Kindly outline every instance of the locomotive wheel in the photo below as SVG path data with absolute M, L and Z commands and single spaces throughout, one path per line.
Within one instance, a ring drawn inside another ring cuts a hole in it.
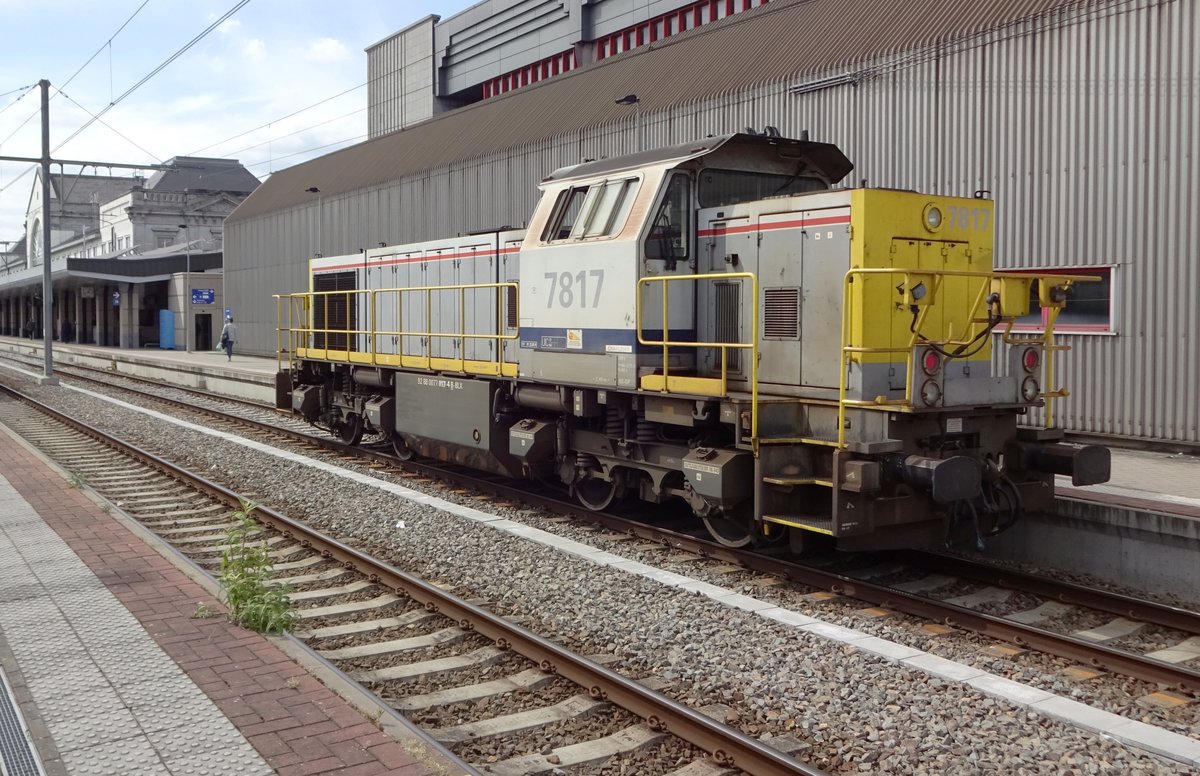
M 579 503 L 590 510 L 598 512 L 605 510 L 615 501 L 619 500 L 624 490 L 622 479 L 618 473 L 614 473 L 611 480 L 605 480 L 597 478 L 589 478 L 577 483 L 573 486 L 574 494 Z
M 755 537 L 740 524 L 723 516 L 702 517 L 706 528 L 712 537 L 720 544 L 732 548 L 742 548 L 755 543 Z
M 336 427 L 336 433 L 341 440 L 348 445 L 357 445 L 361 441 L 363 434 L 363 424 L 361 416 L 355 414 L 351 414 L 346 416 L 343 422 Z
M 397 435 L 392 440 L 392 445 L 394 453 L 400 460 L 406 461 L 411 460 L 414 456 L 414 452 L 405 442 L 401 436 Z

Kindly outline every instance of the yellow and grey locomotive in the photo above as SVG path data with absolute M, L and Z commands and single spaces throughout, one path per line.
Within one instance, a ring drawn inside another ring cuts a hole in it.
M 526 230 L 487 233 L 311 260 L 309 292 L 277 297 L 293 411 L 355 443 L 367 432 L 390 440 L 398 453 L 451 460 L 514 477 L 559 480 L 588 508 L 604 509 L 618 499 L 685 500 L 717 539 L 732 546 L 789 537 L 796 548 L 824 535 L 846 550 L 924 546 L 998 533 L 1024 510 L 1048 507 L 1056 474 L 1070 475 L 1079 486 L 1108 480 L 1108 449 L 1067 445 L 1050 425 L 1052 401 L 1066 392 L 1054 387 L 1052 325 L 1042 334 L 1017 336 L 1011 323 L 1029 312 L 1031 297 L 1054 313 L 1081 276 L 993 271 L 993 202 L 892 190 L 833 188 L 853 167 L 833 144 L 736 133 L 561 169 L 540 182 L 542 195 Z M 1045 423 L 1028 426 L 1031 408 L 1039 408 Z

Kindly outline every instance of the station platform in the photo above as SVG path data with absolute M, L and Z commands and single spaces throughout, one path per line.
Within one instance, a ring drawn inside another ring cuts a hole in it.
M 107 513 L 83 490 L 70 488 L 66 474 L 0 425 L 0 773 L 12 776 L 183 774 L 290 775 L 324 774 L 425 776 L 473 773 L 401 719 L 372 709 L 335 670 L 318 663 L 291 637 L 265 637 L 228 622 L 210 579 L 168 547 L 148 544 L 132 521 L 114 511 Z

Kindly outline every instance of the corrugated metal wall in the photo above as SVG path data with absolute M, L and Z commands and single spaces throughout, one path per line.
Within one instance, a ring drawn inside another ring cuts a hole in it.
M 1200 292 L 1198 132 L 1200 128 L 1200 13 L 1194 0 L 1133 0 L 1081 4 L 938 47 L 890 53 L 825 74 L 809 74 L 712 98 L 694 100 L 641 116 L 642 144 L 650 147 L 752 127 L 776 126 L 787 136 L 807 129 L 814 139 L 838 143 L 857 166 L 845 184 L 898 187 L 969 196 L 977 190 L 989 190 L 997 202 L 997 265 L 1009 268 L 1107 266 L 1113 274 L 1112 334 L 1064 336 L 1072 350 L 1060 358 L 1062 379 L 1073 395 L 1056 406 L 1056 420 L 1068 429 L 1200 443 L 1200 307 L 1192 299 Z M 601 125 L 320 202 L 321 242 L 326 256 L 385 243 L 416 241 L 503 225 L 521 226 L 533 207 L 537 181 L 558 166 L 634 150 L 633 112 L 627 120 Z M 251 325 L 241 327 L 249 351 L 273 352 L 273 314 L 262 309 L 274 292 L 304 289 L 304 258 L 314 250 L 318 200 L 307 205 L 248 220 L 226 230 L 227 294 L 235 305 L 250 309 Z M 849 72 L 857 81 L 796 94 L 789 87 Z

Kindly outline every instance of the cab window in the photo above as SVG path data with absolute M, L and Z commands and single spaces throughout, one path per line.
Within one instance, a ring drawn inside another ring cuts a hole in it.
M 572 187 L 559 193 L 554 210 L 542 234 L 542 242 L 603 237 L 614 235 L 619 232 L 626 222 L 637 188 L 638 178 L 631 177 Z
M 688 260 L 691 205 L 691 182 L 687 174 L 677 173 L 669 181 L 662 201 L 656 212 L 644 245 L 644 252 L 646 260 L 661 260 L 667 263 L 668 269 L 672 269 L 677 261 Z
M 699 204 L 703 208 L 725 206 L 777 196 L 800 194 L 828 189 L 828 185 L 820 178 L 809 176 L 720 169 L 709 168 L 701 174 L 698 186 Z

